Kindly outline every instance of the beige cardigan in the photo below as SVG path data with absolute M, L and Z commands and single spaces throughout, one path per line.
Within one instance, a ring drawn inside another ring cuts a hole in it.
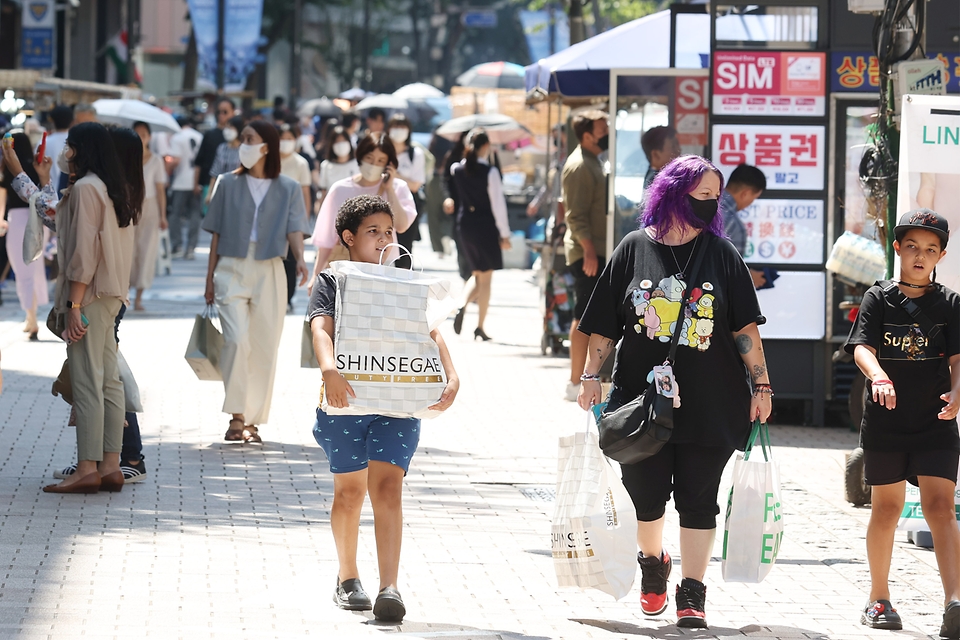
M 55 301 L 58 311 L 66 312 L 71 281 L 86 283 L 87 288 L 80 305 L 86 306 L 100 298 L 116 297 L 127 303 L 134 242 L 134 228 L 132 224 L 124 228 L 119 227 L 113 203 L 102 180 L 93 173 L 88 173 L 65 192 L 57 208 L 56 221 L 58 241 L 59 274 L 57 279 Z

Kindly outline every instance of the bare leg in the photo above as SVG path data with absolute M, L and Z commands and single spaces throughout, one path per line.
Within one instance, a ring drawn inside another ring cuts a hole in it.
M 27 311 L 26 314 L 24 332 L 29 333 L 33 333 L 39 330 L 37 318 L 37 309 L 35 305 L 34 307 Z
M 143 311 L 144 309 L 142 302 L 142 297 L 144 289 L 138 288 L 136 290 L 136 294 L 134 304 L 134 311 Z
M 369 492 L 374 514 L 374 521 L 380 578 L 379 589 L 397 586 L 402 534 L 402 487 L 404 472 L 400 467 L 382 461 L 369 461 Z
M 492 288 L 492 279 L 493 271 L 485 271 L 483 272 L 474 272 L 474 278 L 477 284 L 477 300 L 479 308 L 479 313 L 478 328 L 482 330 L 489 306 Z
M 945 595 L 945 605 L 953 600 L 960 600 L 960 529 L 957 524 L 954 495 L 957 485 L 946 478 L 919 476 L 918 480 L 920 485 L 921 503 L 924 517 L 931 530 L 934 543 L 934 547 Z
M 113 453 L 103 452 L 103 460 L 99 465 L 99 472 L 102 478 L 103 477 L 115 472 L 120 471 L 120 452 L 115 452 Z
M 334 475 L 334 499 L 331 511 L 331 526 L 336 546 L 339 564 L 339 582 L 360 577 L 356 562 L 361 509 L 366 495 L 368 470 L 364 469 L 359 471 Z
M 905 482 L 902 481 L 894 484 L 872 486 L 871 515 L 868 525 L 866 537 L 867 553 L 871 579 L 870 602 L 882 599 L 891 600 L 888 582 L 896 527 L 905 502 Z
M 477 298 L 478 292 L 476 275 L 480 272 L 473 272 L 473 274 L 465 283 L 462 298 L 461 308 L 467 306 L 470 302 L 474 302 Z
M 649 522 L 638 521 L 638 530 L 637 535 L 638 547 L 645 557 L 660 557 L 662 550 L 662 537 L 665 519 L 665 515 L 657 520 Z
M 715 537 L 716 529 L 705 530 L 680 527 L 680 550 L 682 565 L 682 573 L 684 578 L 691 578 L 702 583 L 711 555 Z
M 589 344 L 589 336 L 583 333 L 578 330 L 579 320 L 573 320 L 571 324 L 570 335 L 570 361 L 571 365 L 570 380 L 571 384 L 580 385 L 580 377 L 583 372 L 587 357 L 587 351 Z

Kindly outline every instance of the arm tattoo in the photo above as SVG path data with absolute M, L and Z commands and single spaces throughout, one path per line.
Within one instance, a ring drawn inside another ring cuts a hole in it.
M 758 381 L 766 372 L 766 368 L 765 364 L 759 364 L 753 366 L 753 378 L 754 382 Z
M 752 350 L 753 346 L 753 340 L 747 335 L 743 334 L 736 337 L 735 342 L 738 349 L 739 353 L 744 355 L 748 353 Z

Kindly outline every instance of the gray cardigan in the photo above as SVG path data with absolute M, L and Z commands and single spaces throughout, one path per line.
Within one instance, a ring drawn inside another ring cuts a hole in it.
M 242 258 L 247 257 L 255 211 L 254 200 L 250 193 L 245 174 L 226 173 L 218 177 L 202 228 L 207 231 L 219 234 L 218 256 Z M 288 250 L 287 234 L 300 231 L 306 238 L 310 233 L 301 186 L 291 178 L 282 175 L 273 180 L 260 206 L 257 218 L 258 236 L 255 259 L 264 260 L 287 256 Z

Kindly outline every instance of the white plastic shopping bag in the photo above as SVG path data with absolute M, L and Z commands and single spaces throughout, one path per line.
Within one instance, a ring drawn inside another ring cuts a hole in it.
M 784 529 L 778 464 L 773 460 L 767 426 L 756 421 L 744 452 L 738 455 L 733 468 L 733 482 L 728 499 L 723 545 L 722 564 L 722 574 L 725 581 L 732 582 L 759 583 L 769 574 L 777 558 Z M 751 454 L 758 439 L 763 459 Z
M 617 471 L 600 449 L 593 413 L 588 411 L 588 430 L 560 438 L 556 498 L 551 531 L 553 560 L 559 586 L 601 590 L 618 600 L 630 593 L 637 571 L 637 523 L 635 509 Z
M 358 396 L 350 399 L 347 408 L 331 408 L 324 397 L 321 403 L 322 411 L 332 415 L 363 415 L 374 414 L 401 417 L 429 418 L 439 414 L 427 408 L 439 401 L 446 384 L 445 373 L 441 364 L 438 345 L 429 334 L 450 313 L 450 282 L 410 270 L 374 264 L 337 260 L 330 267 L 337 280 L 334 346 L 338 369 Z

